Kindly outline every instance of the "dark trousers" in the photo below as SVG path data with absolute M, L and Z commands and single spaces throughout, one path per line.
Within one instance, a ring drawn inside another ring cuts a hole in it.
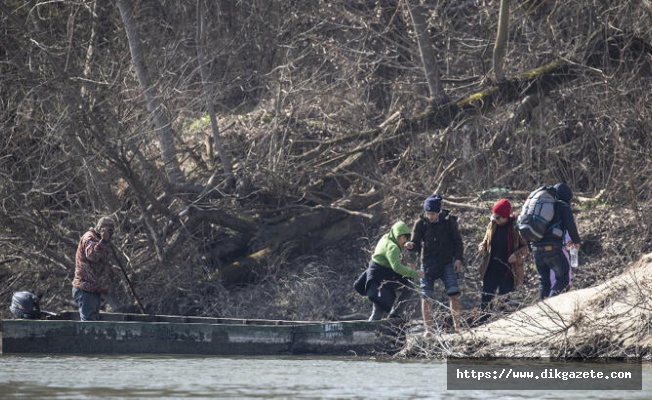
M 484 310 L 489 310 L 491 301 L 495 298 L 496 289 L 501 296 L 508 293 L 514 291 L 514 279 L 512 271 L 505 265 L 490 263 L 484 276 L 483 281 L 481 301 L 481 308 Z
M 411 310 L 411 301 L 417 289 L 412 285 L 408 285 L 392 282 L 384 282 L 380 287 L 375 284 L 370 284 L 367 290 L 367 295 L 372 302 L 372 312 L 369 320 L 380 320 L 387 314 L 391 317 L 400 317 L 409 318 L 414 310 Z
M 569 272 L 570 266 L 567 259 L 564 254 L 561 246 L 554 247 L 550 250 L 533 250 L 534 260 L 538 274 L 540 285 L 539 295 L 541 300 L 555 295 L 565 290 L 569 283 Z M 552 270 L 555 275 L 556 281 L 554 285 L 551 285 L 550 274 Z

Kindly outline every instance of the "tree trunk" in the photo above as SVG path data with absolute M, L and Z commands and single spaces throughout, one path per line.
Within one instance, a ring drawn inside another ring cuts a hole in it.
M 430 94 L 431 101 L 436 106 L 448 103 L 449 99 L 444 90 L 440 77 L 440 73 L 436 62 L 436 58 L 428 35 L 427 24 L 422 7 L 417 2 L 420 0 L 406 0 L 416 34 L 420 55 Z
M 77 153 L 84 161 L 84 165 L 88 176 L 88 187 L 93 187 L 98 193 L 108 208 L 109 214 L 117 211 L 121 205 L 119 200 L 110 187 L 111 178 L 108 173 L 101 173 L 97 168 L 94 161 L 94 157 L 87 155 L 88 153 L 84 146 L 84 142 L 77 130 L 72 128 L 67 131 L 73 133 L 70 142 Z M 92 70 L 91 66 L 97 43 L 97 27 L 98 21 L 104 17 L 105 7 L 100 6 L 97 2 L 93 4 L 93 15 L 98 15 L 98 18 L 93 18 L 92 22 L 91 35 L 89 39 L 83 71 L 83 75 L 88 81 L 82 82 L 80 90 L 80 98 L 84 100 L 91 108 L 96 100 L 93 95 L 93 91 L 89 86 L 88 82 L 92 81 Z M 75 109 L 75 103 L 66 97 L 70 109 Z M 98 205 L 93 205 L 96 210 L 103 209 Z M 95 195 L 90 198 L 95 200 Z M 90 109 L 86 112 L 93 112 Z
M 213 136 L 213 143 L 219 155 L 223 169 L 227 177 L 227 189 L 233 189 L 235 185 L 235 178 L 231 167 L 231 163 L 226 153 L 221 139 L 216 117 L 210 94 L 210 90 L 208 84 L 208 75 L 204 61 L 203 48 L 203 42 L 204 24 L 205 20 L 202 8 L 203 0 L 197 0 L 197 35 L 196 40 L 198 64 L 202 83 L 202 90 L 204 94 L 208 114 L 210 119 Z
M 155 90 L 151 83 L 149 75 L 144 58 L 143 52 L 133 19 L 133 9 L 129 0 L 116 0 L 128 40 L 133 63 L 151 115 L 158 134 L 162 157 L 169 180 L 176 184 L 181 184 L 186 182 L 177 159 L 177 154 L 176 147 L 174 143 L 174 133 L 171 127 L 169 118 L 166 114 L 165 107 L 160 97 L 156 95 Z
M 503 68 L 508 38 L 509 22 L 509 12 L 510 0 L 500 0 L 500 6 L 499 19 L 496 39 L 493 52 L 493 71 L 496 82 L 499 82 L 504 79 L 504 70 Z

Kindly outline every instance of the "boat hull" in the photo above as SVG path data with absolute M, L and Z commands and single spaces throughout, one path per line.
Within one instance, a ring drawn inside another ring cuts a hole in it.
M 103 314 L 101 321 L 83 322 L 65 319 L 37 320 L 6 320 L 2 322 L 2 353 L 7 354 L 174 354 L 214 355 L 283 355 L 306 354 L 341 355 L 365 355 L 387 351 L 394 336 L 392 327 L 387 322 L 375 321 L 305 322 L 201 318 L 192 318 L 168 316 L 140 316 L 140 322 L 137 315 L 121 314 Z

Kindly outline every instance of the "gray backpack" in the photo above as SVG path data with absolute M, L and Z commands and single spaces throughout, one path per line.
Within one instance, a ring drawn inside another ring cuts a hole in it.
M 529 242 L 539 242 L 549 229 L 555 214 L 556 191 L 553 185 L 545 185 L 531 192 L 522 207 L 521 212 L 517 220 L 517 229 L 522 237 Z

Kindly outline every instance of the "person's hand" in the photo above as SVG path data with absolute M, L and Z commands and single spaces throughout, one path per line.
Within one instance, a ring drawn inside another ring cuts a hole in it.
M 405 243 L 405 248 L 409 249 L 407 250 L 412 250 L 414 247 L 414 243 L 410 241 Z
M 460 260 L 455 260 L 454 265 L 454 272 L 457 273 L 461 272 L 462 268 L 462 261 Z
M 508 259 L 508 263 L 511 264 L 515 264 L 517 261 L 517 256 L 515 254 L 511 254 L 509 258 Z
M 579 250 L 581 245 L 579 243 L 575 243 L 571 241 L 569 241 L 565 243 L 566 248 L 569 250 L 574 247 L 578 249 Z
M 478 246 L 478 250 L 481 255 L 484 255 L 486 251 L 484 246 L 481 242 Z

